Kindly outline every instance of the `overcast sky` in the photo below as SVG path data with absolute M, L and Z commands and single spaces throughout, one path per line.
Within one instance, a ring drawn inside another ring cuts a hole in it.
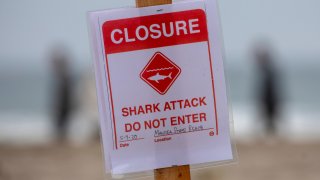
M 94 10 L 119 7 L 133 5 L 134 0 L 53 0 L 29 0 L 25 1 L 17 0 L 0 0 L 0 60 L 20 61 L 26 59 L 32 59 L 37 61 L 45 57 L 49 47 L 56 43 L 65 43 L 77 59 L 81 59 L 85 60 L 90 58 L 90 54 L 86 20 L 86 12 L 90 10 Z M 285 55 L 314 56 L 320 57 L 320 0 L 267 0 L 220 0 L 220 8 L 226 51 L 228 56 L 245 56 L 253 42 L 258 38 L 266 38 L 271 39 L 278 49 Z

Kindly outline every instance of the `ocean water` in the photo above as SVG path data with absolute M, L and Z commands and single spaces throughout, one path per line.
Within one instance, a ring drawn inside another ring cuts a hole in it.
M 6 68 L 2 67 L 0 73 L 0 142 L 18 143 L 45 143 L 53 136 L 50 105 L 54 97 L 52 97 L 50 71 L 49 67 L 43 66 L 44 67 L 10 68 Z M 315 59 L 306 61 L 286 60 L 276 62 L 280 74 L 282 101 L 281 114 L 279 117 L 279 133 L 284 136 L 294 140 L 303 139 L 320 139 L 320 132 L 317 127 L 320 127 L 320 97 L 318 94 L 320 91 L 320 62 Z M 226 62 L 226 69 L 229 85 L 229 94 L 232 106 L 232 111 L 236 137 L 239 138 L 249 138 L 255 134 L 259 134 L 263 131 L 261 121 L 263 117 L 259 115 L 255 99 L 256 91 L 255 66 L 251 61 L 234 59 Z M 81 83 L 79 76 L 86 67 L 73 70 L 75 82 L 74 87 Z

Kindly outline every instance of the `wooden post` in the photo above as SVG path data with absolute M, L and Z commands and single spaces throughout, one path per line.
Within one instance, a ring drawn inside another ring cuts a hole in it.
M 190 180 L 190 166 L 188 165 L 184 165 L 186 166 L 179 166 L 166 168 L 158 169 L 154 170 L 154 172 L 155 180 Z M 136 0 L 136 6 L 139 7 L 143 7 L 159 5 L 166 4 L 171 4 L 172 2 L 172 0 Z
M 186 166 L 179 166 L 166 168 L 153 170 L 155 171 L 154 172 L 155 180 L 189 180 L 191 179 L 190 174 L 190 166 L 188 165 L 184 165 Z
M 170 4 L 172 3 L 172 0 L 136 0 L 136 6 L 139 7 L 153 6 L 157 5 Z

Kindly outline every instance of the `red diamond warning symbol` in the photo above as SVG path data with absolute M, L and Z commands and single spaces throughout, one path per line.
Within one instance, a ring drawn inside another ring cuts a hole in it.
M 167 92 L 181 73 L 181 69 L 174 63 L 168 58 L 166 56 L 159 52 L 157 52 L 151 59 L 142 71 L 140 75 L 141 79 L 143 80 L 155 90 L 162 95 L 166 94 Z

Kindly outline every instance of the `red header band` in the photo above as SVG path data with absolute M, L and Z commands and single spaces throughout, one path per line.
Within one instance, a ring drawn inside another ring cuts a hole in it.
M 156 15 L 133 18 L 109 21 L 105 22 L 102 27 L 105 49 L 105 53 L 108 54 L 116 53 L 146 49 L 192 43 L 206 41 L 208 40 L 208 33 L 207 29 L 206 16 L 204 11 L 199 9 L 200 10 L 194 10 L 171 13 Z

